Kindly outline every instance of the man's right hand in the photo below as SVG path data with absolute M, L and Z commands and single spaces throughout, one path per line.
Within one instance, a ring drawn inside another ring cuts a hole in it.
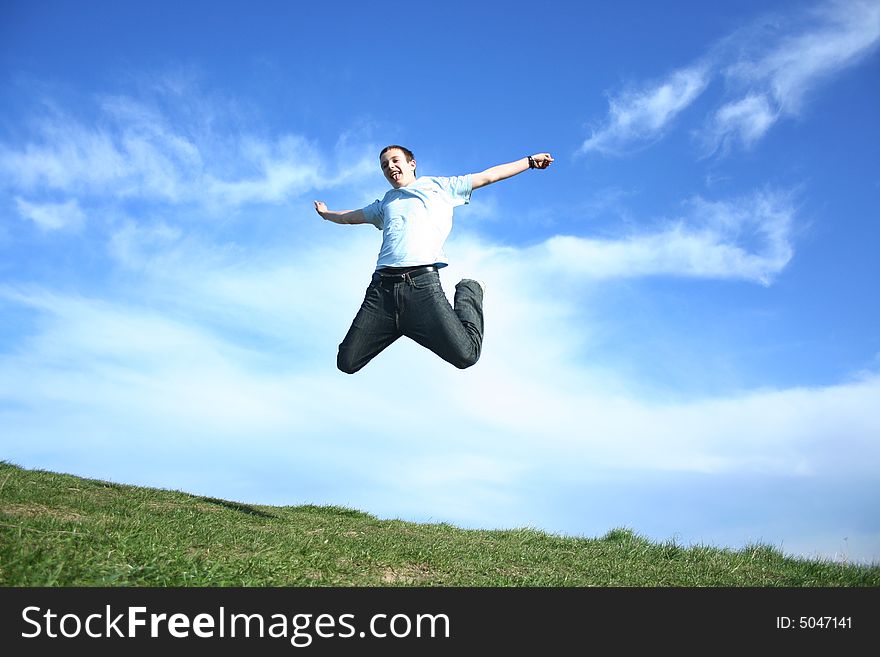
M 339 211 L 330 211 L 324 202 L 320 201 L 314 201 L 315 208 L 319 215 L 325 220 L 340 224 L 359 224 L 366 223 L 366 219 L 362 210 L 363 209 Z

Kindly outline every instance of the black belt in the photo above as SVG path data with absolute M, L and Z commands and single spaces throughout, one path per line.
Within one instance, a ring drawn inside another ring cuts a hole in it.
M 405 281 L 408 276 L 411 279 L 430 272 L 434 272 L 438 271 L 437 267 L 433 265 L 425 266 L 393 268 L 387 267 L 377 270 L 374 274 L 374 280 L 379 280 L 384 283 L 393 283 Z

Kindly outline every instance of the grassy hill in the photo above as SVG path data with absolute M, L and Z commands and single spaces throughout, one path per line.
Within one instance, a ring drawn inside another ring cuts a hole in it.
M 0 586 L 495 586 L 510 587 L 565 586 L 880 587 L 880 566 L 849 565 L 824 561 L 787 558 L 769 546 L 757 545 L 739 551 L 652 543 L 625 529 L 616 529 L 597 539 L 560 537 L 528 529 L 482 531 L 464 530 L 445 524 L 418 524 L 394 520 L 384 521 L 358 511 L 336 507 L 296 506 L 254 506 L 167 490 L 135 487 L 43 471 L 26 470 L 0 461 Z

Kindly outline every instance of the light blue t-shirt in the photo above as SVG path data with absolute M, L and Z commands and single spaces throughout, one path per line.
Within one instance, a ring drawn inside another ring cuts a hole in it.
M 385 267 L 406 267 L 432 264 L 442 268 L 448 264 L 443 246 L 452 229 L 454 207 L 469 203 L 472 190 L 471 174 L 462 176 L 448 177 L 420 177 L 408 186 L 389 190 L 382 199 L 377 201 L 362 209 L 367 221 L 383 231 L 383 239 L 377 262 L 377 269 Z

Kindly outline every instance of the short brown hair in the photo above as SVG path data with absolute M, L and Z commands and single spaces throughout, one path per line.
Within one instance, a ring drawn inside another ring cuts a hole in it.
M 382 155 L 391 150 L 396 149 L 402 151 L 406 158 L 408 162 L 414 160 L 414 155 L 411 150 L 405 147 L 398 145 L 388 145 L 380 152 L 379 157 L 381 160 Z

